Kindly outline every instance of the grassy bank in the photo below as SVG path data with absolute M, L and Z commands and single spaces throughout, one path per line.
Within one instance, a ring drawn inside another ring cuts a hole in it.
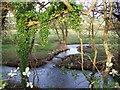
M 8 36 L 6 35 L 3 40 L 4 43 L 2 45 L 2 63 L 6 63 L 6 62 L 19 60 L 19 57 L 17 55 L 17 51 L 16 53 L 17 48 L 16 44 L 15 46 L 16 40 L 15 41 L 16 37 L 15 35 L 16 35 L 15 31 L 11 31 L 10 34 L 8 33 L 7 32 Z M 54 31 L 50 31 L 50 36 L 49 34 L 48 43 L 44 46 L 46 47 L 43 47 L 41 46 L 39 37 L 37 34 L 35 43 L 32 53 L 36 58 L 43 58 L 47 56 L 49 52 L 58 48 L 58 44 L 59 44 L 57 36 L 55 32 Z M 71 30 L 70 30 L 68 34 L 68 40 L 67 44 L 70 44 L 79 43 L 79 40 L 77 36 L 76 32 L 75 32 Z M 99 33 L 97 33 L 95 37 L 95 42 L 98 43 L 103 43 L 103 37 L 101 32 Z M 85 30 L 82 34 L 83 43 L 90 43 L 90 38 L 88 34 L 87 35 Z M 104 53 L 104 49 L 105 48 L 101 47 L 102 50 L 98 51 L 98 57 L 102 59 L 102 57 L 100 57 L 106 53 Z M 89 52 L 91 57 L 95 56 L 94 55 L 94 52 L 92 51 Z M 111 38 L 113 37 L 109 38 L 109 39 L 113 39 Z

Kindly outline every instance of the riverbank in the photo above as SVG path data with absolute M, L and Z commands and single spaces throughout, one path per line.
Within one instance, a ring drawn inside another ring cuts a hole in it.
M 32 67 L 37 67 L 41 66 L 45 64 L 45 61 L 49 61 L 56 55 L 67 50 L 69 50 L 69 48 L 64 44 L 59 44 L 58 47 L 58 49 L 50 51 L 49 52 L 46 56 L 46 57 L 41 58 L 37 58 L 32 55 L 30 55 L 28 61 L 29 59 L 29 65 L 27 66 Z M 10 61 L 2 64 L 5 66 L 15 67 L 19 67 L 20 65 L 20 60 L 16 60 L 14 61 Z
M 29 67 L 34 68 L 35 68 L 39 67 L 48 63 L 52 63 L 59 67 L 63 67 L 64 66 L 65 68 L 72 69 L 76 69 L 81 70 L 81 63 L 80 48 L 79 44 L 74 44 L 68 45 L 62 44 L 58 44 L 57 47 L 58 49 L 50 51 L 48 52 L 50 53 L 47 53 L 46 57 L 42 58 L 37 58 L 32 55 L 29 58 Z M 84 63 L 83 65 L 85 70 L 92 70 L 93 66 L 94 66 L 92 61 L 94 57 L 94 52 L 90 44 L 83 44 L 83 51 L 84 51 L 86 55 L 84 55 Z M 96 44 L 96 46 L 98 51 L 96 61 L 96 65 L 95 67 L 97 68 L 94 68 L 99 70 L 102 71 L 105 69 L 106 58 L 104 50 L 103 44 Z M 12 61 L 8 62 L 2 65 L 13 67 L 17 67 L 20 66 L 20 61 L 13 61 L 11 62 Z M 55 57 L 56 57 L 57 54 L 57 58 L 61 59 L 61 61 L 59 62 L 51 62 L 51 60 Z M 66 50 L 70 50 L 69 53 L 68 55 L 65 51 L 68 51 Z M 62 56 L 60 58 L 58 54 L 60 53 L 64 53 L 60 55 Z M 69 68 L 69 65 L 72 64 L 71 68 Z M 117 64 L 116 66 L 113 67 L 117 68 L 115 67 L 119 68 Z M 114 58 L 116 58 L 115 56 Z M 76 54 L 78 55 L 75 55 Z M 112 61 L 113 63 L 113 60 Z M 115 62 L 116 64 L 116 61 Z
M 67 45 L 70 50 L 65 51 L 67 52 L 62 52 L 55 56 L 54 57 L 51 61 L 46 61 L 45 63 L 47 64 L 45 64 L 40 67 L 33 69 L 29 70 L 31 71 L 30 80 L 30 81 L 34 82 L 31 80 L 33 80 L 34 74 L 34 69 L 36 73 L 36 75 L 37 75 L 35 80 L 36 80 L 35 86 L 38 86 L 40 88 L 87 88 L 89 86 L 89 82 L 85 77 L 83 73 L 80 69 L 75 70 L 75 71 L 77 75 L 77 79 L 76 80 L 74 75 L 73 77 L 73 67 L 69 68 L 69 67 L 70 63 L 72 62 L 76 60 L 76 64 L 77 63 L 78 63 L 77 61 L 79 61 L 79 58 L 78 58 L 80 54 L 79 53 L 81 52 L 78 52 L 76 47 L 80 46 L 78 44 L 76 45 Z M 2 66 L 3 74 L 9 72 L 11 71 L 9 70 L 15 70 L 15 67 L 10 67 Z M 11 79 L 15 82 L 20 82 L 21 78 L 20 77 L 20 73 L 18 70 L 17 75 L 14 79 Z M 67 65 L 69 66 L 66 66 L 67 70 L 66 68 L 66 74 L 63 74 L 64 71 L 63 71 L 61 67 L 63 66 L 57 66 L 60 65 L 59 62 L 62 62 L 62 64 Z M 100 78 L 100 73 L 99 75 L 96 71 L 96 77 Z M 89 70 L 85 70 L 87 71 L 90 76 L 92 72 Z M 72 61 L 70 62 L 69 63 L 69 65 L 68 64 L 68 60 L 69 61 Z M 79 66 L 80 68 L 80 63 L 78 64 Z M 39 81 L 37 84 L 37 80 L 39 80 Z M 102 81 L 100 84 L 102 85 Z M 85 61 L 90 61 L 88 60 L 87 60 Z M 72 55 L 75 54 L 77 55 Z M 73 65 L 74 67 L 74 64 Z M 91 66 L 92 68 L 92 65 Z

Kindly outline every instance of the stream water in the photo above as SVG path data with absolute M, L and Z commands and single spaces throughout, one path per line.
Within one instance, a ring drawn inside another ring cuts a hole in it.
M 62 69 L 57 67 L 53 64 L 46 64 L 38 68 L 36 68 L 37 73 L 38 77 L 38 78 L 35 79 L 36 82 L 38 79 L 39 78 L 39 82 L 34 84 L 36 84 L 36 85 L 41 87 L 42 88 L 88 88 L 89 83 L 86 79 L 81 70 L 76 70 L 77 74 L 78 72 L 78 77 L 75 81 L 74 77 L 73 77 L 70 69 L 67 69 L 67 74 L 62 74 L 64 73 L 60 70 Z M 54 57 L 51 61 L 53 62 L 57 62 L 61 59 L 57 57 L 63 57 L 67 55 L 73 54 L 77 54 L 80 52 L 78 52 L 76 47 L 80 46 L 77 44 L 73 44 L 75 45 L 69 45 L 67 46 L 71 49 L 70 50 L 63 52 Z M 12 70 L 13 68 L 13 70 L 17 68 L 5 66 L 0 66 L 0 70 L 3 70 L 0 73 L 6 74 L 7 73 L 11 71 L 9 70 Z M 20 71 L 18 71 L 17 73 L 17 77 L 16 75 L 12 80 L 16 82 L 20 82 L 21 78 L 20 77 Z M 30 82 L 31 81 L 33 80 L 33 72 L 31 69 L 31 74 L 29 78 Z M 101 75 L 97 73 L 96 72 L 95 76 L 98 77 Z M 112 77 L 109 77 L 109 81 L 112 81 Z M 88 71 L 90 75 L 93 72 L 89 71 Z M 4 79 L 8 77 L 6 77 L 1 78 Z M 102 82 L 100 83 L 101 85 L 102 88 Z

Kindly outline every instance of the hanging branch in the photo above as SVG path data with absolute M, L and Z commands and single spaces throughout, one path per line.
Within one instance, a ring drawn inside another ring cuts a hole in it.
M 63 15 L 64 14 L 70 13 L 68 12 L 71 11 L 73 8 L 68 1 L 64 0 L 61 1 L 66 5 L 67 9 L 62 12 L 62 13 L 54 15 L 56 16 L 51 19 L 52 20 L 58 18 L 58 17 Z M 96 4 L 98 0 L 95 0 L 90 7 L 88 11 L 82 10 L 78 10 L 82 13 L 80 14 L 88 15 L 89 16 L 91 11 L 92 11 L 93 8 Z M 82 4 L 83 4 L 83 3 L 82 2 Z
M 52 18 L 48 21 L 50 21 L 59 17 L 63 15 L 64 14 L 70 13 L 68 12 L 71 11 L 73 7 L 70 5 L 70 3 L 64 0 L 61 1 L 66 5 L 67 9 L 62 12 L 62 13 L 54 15 L 56 16 Z M 80 10 L 81 13 L 85 15 L 88 15 L 89 16 L 91 11 L 92 11 L 93 6 L 94 7 L 98 0 L 95 0 L 91 6 L 90 7 L 88 11 Z M 28 26 L 33 26 L 31 25 L 39 24 L 39 21 L 30 21 L 29 23 L 28 21 Z M 50 3 L 45 4 L 44 6 L 48 4 Z

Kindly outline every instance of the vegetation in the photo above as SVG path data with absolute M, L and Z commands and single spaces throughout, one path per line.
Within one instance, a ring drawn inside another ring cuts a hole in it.
M 82 3 L 78 4 L 75 2 L 70 2 L 63 0 L 62 0 L 59 2 L 54 1 L 45 3 L 46 2 L 21 2 L 23 3 L 17 2 L 2 2 L 3 7 L 2 12 L 2 38 L 3 42 L 2 43 L 2 47 L 3 65 L 7 63 L 8 62 L 20 61 L 21 83 L 24 90 L 25 90 L 29 87 L 33 88 L 34 87 L 32 83 L 29 79 L 30 74 L 30 69 L 28 66 L 30 61 L 29 57 L 33 57 L 33 60 L 43 59 L 44 58 L 48 58 L 48 56 L 49 52 L 60 50 L 58 46 L 61 45 L 73 44 L 76 43 L 81 45 L 78 47 L 78 51 L 81 53 L 71 58 L 68 58 L 68 62 L 71 59 L 72 62 L 68 63 L 68 65 L 67 65 L 70 70 L 74 65 L 75 61 L 73 61 L 77 59 L 79 60 L 79 64 L 84 75 L 89 82 L 89 88 L 100 88 L 100 86 L 99 82 L 101 82 L 103 76 L 103 88 L 107 88 L 109 87 L 109 83 L 108 78 L 111 73 L 115 78 L 119 78 L 119 72 L 114 69 L 120 70 L 119 69 L 116 64 L 119 63 L 119 53 L 119 45 L 118 46 L 114 46 L 114 44 L 119 44 L 119 37 L 120 37 L 119 32 L 119 15 L 116 14 L 115 11 L 119 11 L 119 7 L 117 7 L 120 3 L 120 2 L 112 2 L 112 0 L 109 3 L 105 0 L 103 0 L 99 5 L 98 0 L 93 1 L 91 5 L 87 5 L 87 12 L 83 9 L 86 8 L 85 3 Z M 12 18 L 11 20 L 16 21 L 16 30 L 7 31 L 5 25 L 6 21 L 5 17 L 10 10 L 14 15 L 15 19 Z M 84 67 L 88 65 L 85 64 L 90 64 L 89 61 L 85 60 L 86 56 L 88 57 L 87 59 L 92 63 L 91 67 L 92 73 L 90 77 L 88 73 Z M 8 74 L 11 78 L 12 77 L 16 75 L 16 72 L 20 69 L 17 69 L 12 71 Z M 99 61 L 103 61 L 103 69 L 99 70 L 99 67 L 97 66 Z M 72 70 L 71 72 L 75 79 L 78 77 L 76 70 Z M 111 87 L 115 86 L 119 87 L 119 80 L 114 82 Z M 101 76 L 102 74 L 102 77 L 96 78 L 95 76 L 96 70 Z M 67 75 L 65 66 L 62 66 L 62 70 L 65 75 L 66 73 Z M 90 47 L 84 45 L 86 42 Z M 101 46 L 97 46 L 97 44 L 104 44 Z M 37 5 L 41 6 L 37 8 L 36 9 Z M 99 7 L 103 8 L 99 10 Z M 32 68 L 35 70 L 36 68 L 37 67 Z M 114 23 L 118 23 L 116 24 L 114 26 Z M 64 63 L 65 59 L 64 61 L 61 61 Z

